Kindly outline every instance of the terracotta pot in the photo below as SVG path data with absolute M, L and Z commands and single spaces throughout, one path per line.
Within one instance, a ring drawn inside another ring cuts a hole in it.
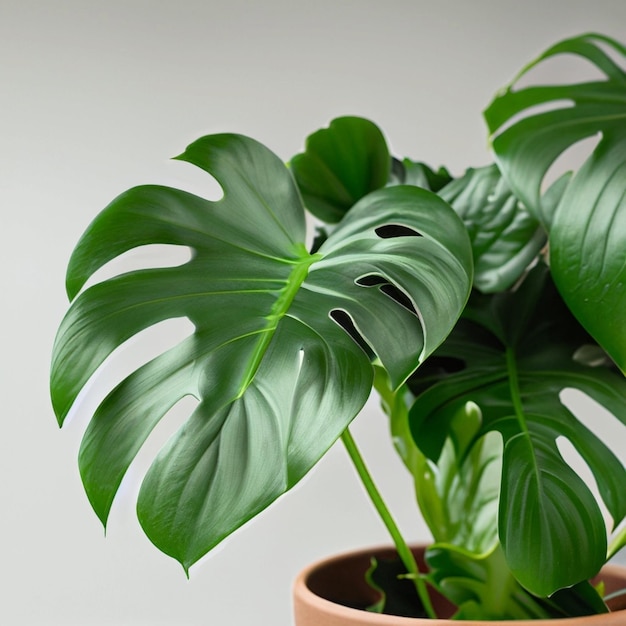
M 626 600 L 623 595 L 614 605 L 610 606 L 612 612 L 608 614 L 563 619 L 503 621 L 455 621 L 444 618 L 451 616 L 454 609 L 443 597 L 432 597 L 437 614 L 445 617 L 434 621 L 430 619 L 400 617 L 372 613 L 352 607 L 372 605 L 377 599 L 376 592 L 365 583 L 364 574 L 368 568 L 372 555 L 382 559 L 395 557 L 395 551 L 390 548 L 372 548 L 353 552 L 320 561 L 310 566 L 300 573 L 294 584 L 295 626 L 431 626 L 435 623 L 439 626 L 479 626 L 558 626 L 626 626 Z M 601 572 L 607 594 L 626 587 L 626 568 L 608 565 Z M 419 564 L 423 568 L 423 547 L 415 547 L 414 552 Z

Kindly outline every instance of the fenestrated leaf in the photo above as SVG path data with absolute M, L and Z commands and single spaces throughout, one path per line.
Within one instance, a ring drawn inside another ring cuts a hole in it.
M 517 281 L 546 242 L 546 234 L 536 218 L 531 215 L 513 194 L 495 165 L 478 168 L 471 168 L 461 177 L 452 181 L 438 192 L 457 212 L 463 220 L 469 233 L 473 248 L 475 268 L 474 283 L 477 288 L 486 293 L 500 291 L 508 288 Z
M 174 403 L 188 394 L 200 400 L 197 408 L 157 456 L 144 479 L 138 501 L 138 516 L 147 535 L 160 549 L 178 559 L 186 569 L 222 539 L 296 483 L 328 449 L 367 400 L 372 380 L 371 355 L 381 360 L 396 386 L 403 382 L 446 335 L 464 305 L 470 285 L 471 252 L 464 228 L 455 213 L 436 195 L 411 187 L 396 187 L 371 194 L 356 205 L 318 251 L 310 255 L 304 247 L 304 211 L 294 181 L 278 157 L 252 139 L 236 135 L 214 135 L 193 143 L 180 158 L 211 172 L 223 188 L 224 198 L 214 203 L 175 189 L 151 186 L 132 189 L 113 201 L 87 230 L 72 257 L 68 271 L 68 293 L 76 297 L 59 330 L 53 356 L 51 387 L 54 406 L 61 423 L 80 391 L 113 349 L 137 332 L 166 318 L 187 317 L 196 328 L 191 336 L 130 374 L 101 403 L 89 424 L 80 452 L 81 475 L 90 501 L 104 523 L 122 477 L 154 426 Z M 186 245 L 193 250 L 192 258 L 181 266 L 132 271 L 97 284 L 78 293 L 90 275 L 109 260 L 137 246 L 152 243 Z
M 541 597 L 595 575 L 606 557 L 606 527 L 593 494 L 561 456 L 556 441 L 561 435 L 567 438 L 587 462 L 596 480 L 601 496 L 616 524 L 626 516 L 625 469 L 609 448 L 562 404 L 559 393 L 566 388 L 577 388 L 590 395 L 626 425 L 626 381 L 610 367 L 594 367 L 578 363 L 574 358 L 580 346 L 593 342 L 567 310 L 553 286 L 545 267 L 538 266 L 528 275 L 518 290 L 484 297 L 476 293 L 450 337 L 408 384 L 419 394 L 410 412 L 413 439 L 433 461 L 440 455 L 455 414 L 470 401 L 480 408 L 484 428 L 479 433 L 491 430 L 500 432 L 504 441 L 502 486 L 499 509 L 499 535 L 508 563 L 520 583 Z M 445 368 L 451 355 L 457 358 L 453 371 Z M 428 446 L 420 445 L 428 432 Z M 436 365 L 438 360 L 443 365 L 437 374 Z
M 372 121 L 357 117 L 342 117 L 332 120 L 328 127 L 318 130 L 307 138 L 304 152 L 293 157 L 290 165 L 306 206 L 311 213 L 326 223 L 337 223 L 355 203 L 370 192 L 385 186 L 390 175 L 391 161 L 385 138 L 379 128 Z
M 596 574 L 604 564 L 607 544 L 603 517 L 593 495 L 579 476 L 563 461 L 554 442 L 532 431 L 521 433 L 507 440 L 503 458 L 502 490 L 500 504 L 499 533 L 509 566 L 520 583 L 539 596 L 548 596 L 558 589 L 577 583 Z M 538 423 L 541 417 L 524 413 L 527 423 L 534 417 Z
M 626 48 L 608 38 L 591 34 L 563 41 L 552 47 L 524 69 L 519 78 L 539 63 L 560 54 L 574 55 L 593 63 L 604 76 L 602 80 L 562 85 L 532 86 L 515 90 L 517 80 L 497 97 L 485 113 L 498 163 L 514 192 L 549 230 L 551 268 L 556 284 L 573 313 L 622 370 L 626 371 L 626 197 L 624 185 L 626 174 L 626 72 L 614 62 L 603 46 L 626 59 Z M 595 149 L 571 180 L 556 209 L 546 208 L 541 193 L 542 183 L 551 166 L 566 149 L 583 139 L 597 135 L 601 137 Z M 551 105 L 550 110 L 535 110 L 546 105 Z

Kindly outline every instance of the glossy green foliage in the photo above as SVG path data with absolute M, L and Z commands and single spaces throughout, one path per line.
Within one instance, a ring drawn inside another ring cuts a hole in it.
M 551 617 L 547 610 L 515 580 L 508 568 L 499 545 L 496 543 L 488 553 L 476 554 L 466 551 L 461 547 L 444 544 L 435 544 L 428 549 L 426 557 L 429 568 L 429 578 L 435 587 L 458 607 L 454 618 L 461 620 L 513 620 Z
M 185 395 L 197 398 L 197 407 L 156 457 L 142 483 L 138 503 L 139 521 L 154 544 L 188 568 L 211 548 L 294 485 L 320 459 L 363 406 L 374 383 L 389 417 L 394 444 L 414 480 L 418 502 L 436 541 L 429 553 L 430 581 L 459 605 L 457 617 L 469 619 L 575 615 L 606 610 L 598 593 L 587 582 L 606 561 L 607 532 L 597 499 L 561 455 L 563 439 L 570 442 L 591 469 L 603 504 L 617 526 L 626 517 L 626 469 L 606 445 L 561 402 L 563 389 L 576 388 L 591 397 L 626 425 L 626 382 L 614 364 L 626 372 L 626 73 L 621 67 L 626 49 L 608 38 L 588 34 L 558 43 L 522 71 L 518 78 L 558 54 L 589 61 L 602 75 L 600 80 L 564 85 L 508 86 L 485 111 L 497 165 L 469 169 L 458 179 L 415 160 L 391 158 L 383 133 L 368 119 L 341 117 L 308 138 L 304 152 L 293 158 L 289 168 L 261 144 L 240 135 L 213 135 L 196 141 L 179 157 L 215 176 L 225 195 L 214 202 L 169 187 L 141 186 L 119 196 L 91 224 L 76 247 L 68 267 L 67 290 L 72 303 L 55 341 L 51 379 L 52 400 L 60 424 L 109 355 L 135 334 L 168 318 L 187 318 L 195 328 L 189 337 L 133 372 L 111 391 L 92 416 L 81 446 L 78 464 L 88 497 L 104 524 L 125 472 L 161 418 Z M 99 269 L 128 250 L 155 243 L 189 247 L 192 259 L 182 265 L 131 271 L 85 287 Z M 553 178 L 552 165 L 571 146 L 588 137 L 598 137 L 597 146 L 576 173 Z M 396 585 L 394 567 L 372 569 L 370 577 L 391 602 L 406 603 L 403 587 L 414 596 L 414 585 Z M 305 208 L 327 224 L 307 251 Z M 626 532 L 616 532 L 610 555 L 626 542 Z
M 480 408 L 470 401 L 458 409 L 449 422 L 446 438 L 437 462 L 427 458 L 415 444 L 409 426 L 407 402 L 410 396 L 406 386 L 394 392 L 390 389 L 382 371 L 377 369 L 376 386 L 389 417 L 394 444 L 413 478 L 420 510 L 433 536 L 434 542 L 427 550 L 428 582 L 458 607 L 454 618 L 462 620 L 504 620 L 564 617 L 606 612 L 607 608 L 597 591 L 585 581 L 553 594 L 550 599 L 534 596 L 519 583 L 506 563 L 498 538 L 498 511 L 502 464 L 502 441 L 498 432 L 484 430 Z M 391 578 L 391 567 L 372 567 L 370 584 L 381 592 L 381 601 L 377 607 L 381 610 L 387 606 L 387 598 L 404 603 L 413 595 L 407 586 L 398 584 Z M 433 374 L 433 362 L 446 362 L 443 357 L 436 355 L 424 365 L 425 377 Z
M 461 547 L 443 544 L 435 544 L 427 550 L 426 557 L 429 568 L 428 580 L 459 608 L 454 617 L 458 620 L 508 620 L 553 619 L 605 613 L 609 610 L 596 589 L 589 582 L 584 581 L 569 588 L 557 591 L 549 598 L 536 597 L 521 586 L 509 569 L 500 546 L 496 544 L 490 552 L 480 555 L 467 552 Z
M 421 511 L 435 542 L 455 545 L 479 556 L 491 552 L 498 541 L 497 532 L 497 511 L 499 495 L 502 451 L 497 433 L 488 433 L 476 442 L 476 437 L 482 426 L 479 409 L 471 402 L 460 408 L 449 424 L 448 434 L 437 460 L 427 458 L 415 443 L 410 428 L 408 406 L 411 397 L 406 387 L 393 391 L 385 377 L 383 370 L 376 371 L 375 386 L 381 396 L 385 410 L 390 419 L 390 428 L 395 447 L 414 480 L 416 497 Z
M 481 168 L 471 168 L 461 177 L 452 181 L 438 191 L 439 195 L 453 206 L 464 222 L 471 238 L 475 267 L 474 285 L 482 292 L 491 293 L 508 288 L 516 282 L 546 242 L 546 235 L 539 223 L 514 196 L 495 164 Z
M 198 399 L 198 406 L 155 459 L 142 484 L 137 509 L 142 526 L 154 544 L 188 568 L 218 542 L 294 485 L 323 455 L 362 407 L 371 390 L 373 357 L 384 365 L 395 386 L 402 384 L 424 358 L 444 340 L 466 302 L 471 282 L 471 250 L 465 229 L 453 210 L 434 194 L 404 185 L 371 193 L 351 209 L 316 254 L 305 250 L 305 213 L 292 176 L 277 156 L 255 141 L 239 135 L 212 135 L 196 141 L 179 158 L 212 173 L 223 189 L 223 198 L 215 203 L 176 189 L 154 186 L 135 187 L 117 198 L 93 221 L 77 245 L 68 268 L 67 285 L 72 304 L 58 332 L 53 355 L 51 385 L 54 408 L 61 423 L 80 392 L 113 350 L 139 331 L 167 318 L 187 317 L 194 325 L 194 334 L 130 374 L 101 403 L 89 425 L 80 450 L 80 471 L 89 499 L 104 524 L 123 475 L 156 424 L 175 403 L 187 395 Z M 152 243 L 186 245 L 194 251 L 190 260 L 181 266 L 127 272 L 80 291 L 89 277 L 111 259 L 138 246 Z
M 292 158 L 290 165 L 307 209 L 322 221 L 331 224 L 337 223 L 356 202 L 369 193 L 386 185 L 390 174 L 391 160 L 385 139 L 379 128 L 368 120 L 357 117 L 342 117 L 331 121 L 328 128 L 319 130 L 308 137 L 304 152 Z
M 599 506 L 587 486 L 563 459 L 556 442 L 561 436 L 569 440 L 584 459 L 594 475 L 604 503 L 617 525 L 626 515 L 626 470 L 612 452 L 561 403 L 560 393 L 567 388 L 578 388 L 604 406 L 626 424 L 626 381 L 609 365 L 590 365 L 577 359 L 581 346 L 594 343 L 568 311 L 552 284 L 547 268 L 541 264 L 531 271 L 518 289 L 489 296 L 475 294 L 454 331 L 442 347 L 408 383 L 417 397 L 410 411 L 410 432 L 424 454 L 435 462 L 440 456 L 458 413 L 470 402 L 479 407 L 482 424 L 475 438 L 489 431 L 499 431 L 504 442 L 502 480 L 499 508 L 499 535 L 508 565 L 521 584 L 540 597 L 594 576 L 606 559 L 606 530 Z
M 344 117 L 333 120 L 328 127 L 315 132 L 307 138 L 305 152 L 294 157 L 291 162 L 291 167 L 307 207 L 319 218 L 327 223 L 335 222 L 358 200 L 372 190 L 388 185 L 411 185 L 437 193 L 452 206 L 463 220 L 471 240 L 474 260 L 474 285 L 483 292 L 493 292 L 508 288 L 517 280 L 546 243 L 547 237 L 539 222 L 515 197 L 495 165 L 468 169 L 464 175 L 455 180 L 443 166 L 436 171 L 427 165 L 407 158 L 400 160 L 393 158 L 389 165 L 389 153 L 382 132 L 370 120 L 354 117 Z M 548 195 L 546 202 L 554 198 L 563 188 L 558 184 Z M 321 232 L 320 243 L 327 235 L 326 231 Z
M 452 420 L 450 425 L 452 436 L 448 438 L 436 463 L 424 457 L 422 472 L 414 474 L 420 509 L 429 523 L 435 542 L 457 546 L 467 552 L 480 555 L 490 553 L 498 542 L 497 521 L 502 455 L 501 444 L 496 433 L 490 432 L 476 441 L 475 436 L 481 425 L 477 407 L 471 403 L 467 403 Z
M 572 312 L 622 369 L 626 372 L 626 198 L 623 181 L 626 177 L 626 73 L 623 68 L 626 60 L 626 48 L 608 38 L 591 34 L 559 42 L 525 68 L 514 82 L 494 100 L 485 113 L 498 163 L 514 192 L 549 231 L 551 268 L 555 282 Z M 599 80 L 571 84 L 535 86 L 516 88 L 517 81 L 533 68 L 558 55 L 572 55 L 590 62 L 602 74 Z M 598 136 L 598 145 L 568 183 L 561 200 L 556 207 L 545 203 L 542 192 L 545 177 L 558 157 L 580 140 Z
M 547 234 L 538 221 L 514 195 L 495 164 L 478 168 L 469 168 L 461 177 L 453 179 L 445 168 L 434 171 L 426 164 L 405 159 L 401 161 L 394 159 L 390 184 L 410 184 L 436 192 L 451 205 L 463 220 L 471 240 L 474 258 L 474 286 L 487 294 L 508 288 L 519 278 L 547 242 Z M 563 185 L 561 181 L 551 189 L 544 202 L 554 204 L 559 198 Z
M 449 183 L 454 180 L 446 168 L 442 167 L 435 171 L 425 163 L 413 161 L 410 159 L 406 158 L 401 161 L 394 158 L 392 161 L 392 172 L 390 178 L 390 184 L 408 184 L 420 187 L 431 191 L 438 192 Z

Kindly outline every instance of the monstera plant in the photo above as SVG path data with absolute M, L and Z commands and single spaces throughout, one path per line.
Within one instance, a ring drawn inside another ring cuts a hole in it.
M 188 568 L 218 543 L 296 484 L 340 438 L 399 549 L 402 572 L 416 586 L 415 613 L 435 616 L 425 587 L 434 586 L 456 605 L 459 619 L 547 617 L 606 611 L 601 589 L 588 582 L 626 542 L 626 472 L 620 459 L 564 400 L 563 390 L 579 389 L 626 425 L 626 96 L 625 47 L 605 36 L 583 35 L 556 44 L 527 67 L 484 111 L 496 161 L 454 177 L 445 169 L 391 156 L 384 134 L 372 122 L 356 117 L 339 118 L 308 138 L 304 151 L 286 164 L 255 140 L 236 134 L 209 135 L 191 144 L 179 158 L 216 178 L 224 194 L 215 202 L 169 187 L 141 186 L 119 195 L 89 226 L 74 250 L 67 273 L 67 290 L 72 304 L 58 331 L 52 362 L 52 401 L 60 425 L 83 389 L 114 349 L 141 330 L 169 318 L 187 318 L 194 327 L 190 336 L 130 374 L 105 397 L 90 421 L 79 452 L 80 472 L 89 500 L 104 525 L 125 472 L 160 419 L 184 396 L 197 398 L 197 407 L 155 458 L 142 483 L 136 507 L 140 523 L 153 544 Z M 379 392 L 397 450 L 414 479 L 417 499 L 435 540 L 427 552 L 428 572 L 419 570 L 369 474 L 348 427 L 364 405 L 373 386 Z M 151 243 L 187 247 L 192 258 L 179 265 L 129 271 L 84 288 L 91 275 L 122 253 Z M 601 76 L 590 82 L 517 87 L 519 78 L 548 59 L 563 54 L 591 63 Z M 571 146 L 590 136 L 598 141 L 578 170 L 548 181 L 554 161 Z M 596 496 L 564 458 L 562 440 L 572 444 L 596 478 Z M 375 564 L 367 578 L 393 599 L 397 575 L 386 576 L 384 564 Z M 307 210 L 319 225 L 312 246 L 307 244 Z M 608 530 L 599 502 L 612 518 Z

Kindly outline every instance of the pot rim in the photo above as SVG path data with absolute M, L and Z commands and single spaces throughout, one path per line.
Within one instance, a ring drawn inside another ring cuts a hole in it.
M 394 547 L 387 545 L 379 545 L 371 547 L 349 550 L 317 560 L 303 569 L 297 576 L 293 585 L 294 608 L 297 614 L 301 606 L 318 611 L 322 614 L 345 618 L 347 626 L 351 624 L 360 624 L 370 626 L 426 626 L 435 623 L 439 626 L 460 626 L 461 624 L 469 626 L 508 626 L 556 626 L 561 624 L 569 626 L 617 626 L 626 624 L 626 608 L 603 614 L 567 618 L 487 621 L 467 620 L 463 621 L 440 618 L 434 620 L 427 618 L 417 618 L 378 614 L 348 607 L 324 598 L 311 590 L 308 585 L 311 575 L 321 569 L 343 561 L 349 558 L 369 557 L 379 552 L 387 552 Z M 626 588 L 626 567 L 609 564 L 602 568 L 602 573 L 623 578 Z M 418 550 L 426 548 L 428 544 L 417 544 L 411 547 Z M 347 621 L 351 619 L 360 621 Z

